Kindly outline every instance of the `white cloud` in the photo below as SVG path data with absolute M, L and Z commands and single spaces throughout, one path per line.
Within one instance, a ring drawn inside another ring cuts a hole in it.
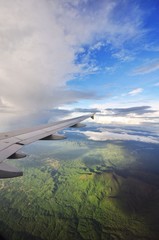
M 134 96 L 138 94 L 143 92 L 143 89 L 141 88 L 137 88 L 133 90 L 129 92 L 128 91 L 128 95 Z
M 134 60 L 134 55 L 133 57 L 134 53 L 133 51 L 133 54 L 131 50 L 131 52 L 127 50 L 123 49 L 121 49 L 112 54 L 113 57 L 118 59 L 122 62 L 128 62 Z
M 89 139 L 96 141 L 116 140 L 127 141 L 139 141 L 143 142 L 154 143 L 159 144 L 159 140 L 158 137 L 147 136 L 133 135 L 125 133 L 116 133 L 109 131 L 103 130 L 105 131 L 99 132 L 88 131 L 82 132 L 82 133 L 86 135 Z
M 147 109 L 148 110 L 144 112 L 140 111 L 135 111 L 133 112 L 129 111 L 128 114 L 124 114 L 124 110 L 133 108 L 136 109 L 141 108 L 143 107 L 138 104 L 135 105 L 128 102 L 124 103 L 117 103 L 115 102 L 103 104 L 94 104 L 89 107 L 93 108 L 96 108 L 100 110 L 100 112 L 95 113 L 95 117 L 94 121 L 95 123 L 104 125 L 107 124 L 112 124 L 116 126 L 119 125 L 125 126 L 128 125 L 128 126 L 133 125 L 143 126 L 149 124 L 150 124 L 150 127 L 154 127 L 155 125 L 158 129 L 159 111 L 159 103 L 157 102 L 152 102 L 154 101 L 150 102 L 149 103 L 151 107 Z M 114 109 L 119 109 L 119 113 L 114 114 L 115 113 Z M 123 112 L 123 116 L 121 113 L 120 115 L 120 111 Z
M 99 50 L 106 45 L 105 44 L 105 43 L 101 41 L 98 42 L 94 44 L 94 45 L 90 47 L 90 51 L 94 51 Z
M 141 118 L 135 118 L 132 116 L 106 116 L 107 112 L 106 110 L 104 111 L 100 114 L 96 114 L 95 117 L 95 122 L 99 124 L 107 124 L 124 125 L 139 125 L 145 121 Z
M 154 61 L 156 62 L 153 61 L 152 63 L 152 61 L 148 64 L 146 65 L 135 69 L 134 72 L 136 74 L 145 74 L 153 72 L 159 70 L 159 60 Z
M 65 30 L 69 44 L 71 43 L 73 45 L 90 43 L 90 42 L 94 43 L 94 40 L 100 41 L 102 35 L 103 39 L 110 43 L 114 44 L 119 45 L 127 40 L 135 37 L 142 34 L 141 25 L 141 13 L 138 7 L 134 4 L 130 11 L 130 5 L 124 1 L 117 0 L 113 1 L 109 0 L 94 1 L 90 0 L 85 1 L 85 0 L 78 1 L 66 0 L 58 1 L 60 0 L 54 0 L 52 5 L 56 6 L 57 12 L 56 11 L 57 20 Z M 125 16 L 123 13 L 126 9 L 129 10 L 129 16 Z
M 67 88 L 67 81 L 74 77 L 75 74 L 83 72 L 82 66 L 75 64 L 75 59 L 78 52 L 83 51 L 82 45 L 87 44 L 89 45 L 98 43 L 102 38 L 115 46 L 120 45 L 127 40 L 134 38 L 142 33 L 140 24 L 141 18 L 139 10 L 135 7 L 131 9 L 129 16 L 123 17 L 119 23 L 117 15 L 114 20 L 114 12 L 120 5 L 122 14 L 122 7 L 128 8 L 128 4 L 124 1 L 102 1 L 96 2 L 89 0 L 74 1 L 68 0 L 54 0 L 50 1 L 42 0 L 14 0 L 1 0 L 0 3 L 0 89 L 0 96 L 15 113 L 18 116 L 31 111 L 40 111 L 72 102 L 85 98 L 90 98 L 95 97 L 94 94 L 87 94 L 76 91 L 72 91 Z M 93 71 L 97 71 L 96 66 L 92 66 Z M 99 43 L 95 48 L 100 47 Z

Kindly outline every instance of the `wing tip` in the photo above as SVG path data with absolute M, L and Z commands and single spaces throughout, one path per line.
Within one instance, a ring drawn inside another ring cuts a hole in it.
M 96 113 L 92 113 L 91 117 L 94 121 L 95 114 Z

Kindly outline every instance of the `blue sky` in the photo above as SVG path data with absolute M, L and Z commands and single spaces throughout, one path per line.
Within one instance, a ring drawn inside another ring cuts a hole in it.
M 138 1 L 124 0 L 103 0 L 99 1 L 89 0 L 59 0 L 43 0 L 13 1 L 0 1 L 0 46 L 1 50 L 0 63 L 0 82 L 1 86 L 0 99 L 1 125 L 12 124 L 18 120 L 26 118 L 26 125 L 33 122 L 45 122 L 53 120 L 59 110 L 60 118 L 62 112 L 72 116 L 77 114 L 77 108 L 86 109 L 96 108 L 98 112 L 97 122 L 106 123 L 112 122 L 127 124 L 140 124 L 144 121 L 148 123 L 157 123 L 159 115 L 159 55 L 159 0 Z M 124 108 L 128 110 L 126 115 L 116 114 L 116 109 Z M 142 112 L 142 119 L 139 110 L 144 110 L 146 105 L 147 111 Z
M 153 109 L 158 110 L 159 88 L 159 79 L 158 75 L 159 69 L 159 59 L 158 55 L 159 51 L 159 17 L 158 13 L 159 5 L 159 1 L 118 1 L 118 3 L 112 12 L 111 19 L 114 23 L 113 27 L 115 28 L 116 24 L 123 31 L 123 24 L 127 24 L 129 28 L 128 33 L 120 34 L 120 31 L 114 34 L 112 41 L 110 39 L 110 33 L 101 37 L 93 43 L 82 46 L 82 52 L 77 55 L 77 64 L 86 64 L 86 74 L 79 76 L 73 80 L 68 82 L 68 85 L 73 89 L 79 89 L 83 91 L 87 89 L 92 91 L 95 90 L 96 94 L 102 98 L 97 100 L 81 101 L 79 102 L 78 106 L 82 108 L 86 103 L 91 107 L 96 107 L 102 109 L 106 109 L 110 107 L 114 108 L 118 107 L 129 108 L 135 106 L 149 106 Z M 157 111 L 153 115 L 158 117 Z M 133 29 L 131 33 L 131 28 Z
M 77 59 L 78 64 L 86 61 L 87 66 L 91 74 L 89 74 L 78 77 L 72 81 L 68 82 L 68 85 L 73 88 L 78 88 L 83 90 L 87 89 L 91 90 L 95 89 L 96 93 L 104 99 L 97 101 L 103 103 L 112 101 L 114 102 L 119 101 L 117 104 L 121 103 L 126 105 L 135 101 L 133 100 L 141 100 L 140 104 L 144 104 L 150 100 L 158 101 L 159 89 L 157 87 L 159 80 L 158 76 L 159 64 L 159 60 L 158 56 L 159 50 L 159 17 L 158 13 L 159 5 L 159 1 L 135 1 L 131 4 L 126 4 L 126 8 L 129 13 L 129 7 L 139 8 L 138 18 L 140 18 L 139 34 L 134 35 L 132 39 L 122 39 L 122 43 L 118 46 L 118 44 L 114 46 L 114 43 L 111 44 L 107 43 L 107 38 L 100 39 L 93 44 L 85 46 L 83 46 L 83 52 L 78 54 Z M 116 11 L 120 11 L 119 17 L 115 21 L 120 21 L 125 13 L 125 9 L 117 9 L 114 13 L 116 16 Z M 117 37 L 115 41 L 119 41 Z

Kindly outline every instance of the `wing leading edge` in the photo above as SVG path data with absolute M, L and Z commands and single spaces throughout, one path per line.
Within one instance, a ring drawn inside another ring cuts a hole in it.
M 0 178 L 9 178 L 21 176 L 23 175 L 23 172 L 12 166 L 5 163 L 4 161 L 9 158 L 19 158 L 27 156 L 19 153 L 15 153 L 18 151 L 25 145 L 29 144 L 38 140 L 56 140 L 65 139 L 65 136 L 55 134 L 59 131 L 68 127 L 78 127 L 85 126 L 79 122 L 81 122 L 88 118 L 90 118 L 94 119 L 94 114 L 89 114 L 87 115 L 86 115 L 61 121 L 41 126 L 20 130 L 10 132 L 0 133 Z

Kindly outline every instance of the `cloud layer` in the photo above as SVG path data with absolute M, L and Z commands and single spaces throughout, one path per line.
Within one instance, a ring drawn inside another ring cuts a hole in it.
M 138 107 L 122 108 L 110 108 L 106 109 L 107 113 L 111 115 L 122 116 L 126 116 L 131 114 L 132 116 L 132 114 L 135 115 L 141 115 L 151 113 L 157 112 L 154 110 L 152 110 L 150 106 L 136 106 Z
M 40 111 L 85 99 L 97 98 L 96 94 L 91 92 L 87 88 L 85 92 L 78 91 L 78 89 L 72 90 L 68 88 L 67 82 L 84 72 L 82 64 L 76 62 L 77 57 L 83 45 L 95 45 L 101 38 L 105 44 L 110 44 L 114 47 L 119 47 L 126 41 L 142 34 L 141 27 L 141 15 L 138 7 L 132 7 L 122 0 L 107 1 L 77 0 L 73 1 L 69 0 L 22 0 L 8 1 L 2 0 L 0 3 L 0 67 L 0 97 L 3 104 L 3 109 L 1 109 L 4 113 L 4 108 L 15 112 L 17 116 L 25 112 Z M 129 9 L 129 16 L 122 14 Z
M 159 140 L 158 136 L 156 137 L 147 136 L 135 135 L 124 133 L 115 133 L 110 131 L 104 130 L 101 132 L 95 132 L 91 131 L 81 132 L 84 134 L 90 139 L 96 141 L 129 141 L 135 141 L 151 143 L 159 144 Z

